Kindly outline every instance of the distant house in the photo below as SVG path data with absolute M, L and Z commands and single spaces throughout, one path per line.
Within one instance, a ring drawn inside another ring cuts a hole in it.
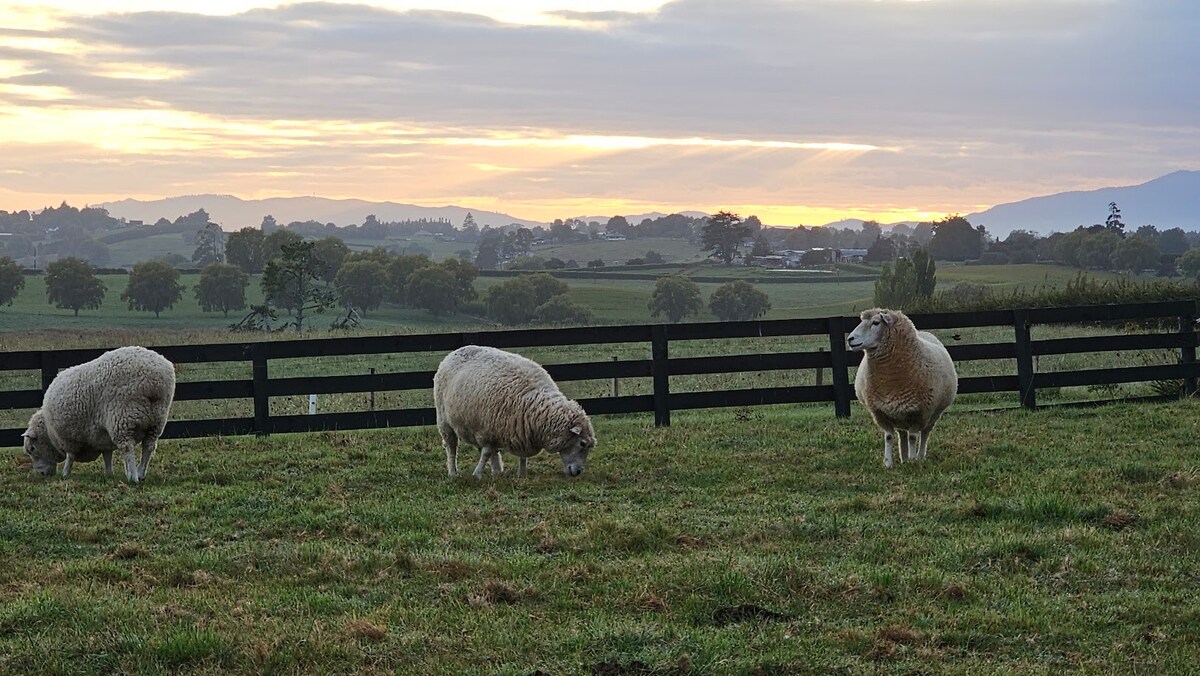
M 434 237 L 434 233 L 432 233 L 426 230 L 422 229 L 414 233 L 414 237 L 429 238 Z
M 604 239 L 610 241 L 624 241 L 627 239 L 625 235 L 619 233 L 611 232 L 605 232 L 603 236 Z
M 836 250 L 837 255 L 835 260 L 840 261 L 858 263 L 864 262 L 869 249 L 849 248 L 842 248 Z

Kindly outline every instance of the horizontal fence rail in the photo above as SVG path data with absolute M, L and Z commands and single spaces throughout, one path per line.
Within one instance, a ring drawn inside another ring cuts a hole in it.
M 164 438 L 281 433 L 431 425 L 436 421 L 433 407 L 294 415 L 272 415 L 271 397 L 431 389 L 434 371 L 303 377 L 271 377 L 271 362 L 319 357 L 448 351 L 471 344 L 510 348 L 641 343 L 650 346 L 650 359 L 547 364 L 546 369 L 558 382 L 645 377 L 652 381 L 653 393 L 579 399 L 589 414 L 654 413 L 656 425 L 669 425 L 672 410 L 796 403 L 832 403 L 836 416 L 848 416 L 854 393 L 849 371 L 861 361 L 861 354 L 847 351 L 844 337 L 859 323 L 854 317 L 444 333 L 153 347 L 176 364 L 239 362 L 250 365 L 250 378 L 178 383 L 176 401 L 245 399 L 253 402 L 253 416 L 170 421 Z M 1182 381 L 1181 395 L 1195 394 L 1200 365 L 1196 360 L 1196 305 L 1192 300 L 1144 304 L 912 315 L 913 322 L 922 330 L 985 327 L 1012 327 L 1013 342 L 946 345 L 954 361 L 1015 360 L 1015 374 L 959 377 L 959 394 L 1014 393 L 1020 406 L 1035 409 L 1037 389 L 1154 381 Z M 41 405 L 43 393 L 60 369 L 94 359 L 106 348 L 0 353 L 0 371 L 36 370 L 42 376 L 40 389 L 0 391 L 0 409 L 33 409 Z M 808 385 L 671 393 L 671 376 L 678 376 L 828 369 L 831 382 Z M 670 344 L 686 341 L 818 335 L 828 341 L 820 350 L 696 357 L 670 357 Z M 1146 349 L 1178 350 L 1176 364 L 1045 372 L 1036 372 L 1036 357 Z M 1176 332 L 1031 340 L 1031 325 L 1148 321 L 1176 321 Z M 19 446 L 24 428 L 0 429 L 0 446 Z

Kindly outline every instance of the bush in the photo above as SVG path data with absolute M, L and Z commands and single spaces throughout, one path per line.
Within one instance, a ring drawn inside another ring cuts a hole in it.
M 714 291 L 710 299 L 709 306 L 713 314 L 723 321 L 744 321 L 761 317 L 770 309 L 771 305 L 768 295 L 744 280 L 737 280 L 723 284 Z
M 1062 289 L 1054 286 L 1015 289 L 1005 293 L 995 293 L 985 298 L 957 300 L 944 294 L 937 294 L 933 298 L 919 302 L 912 308 L 913 312 L 941 312 L 1007 310 L 1023 308 L 1067 307 L 1088 305 L 1127 304 L 1200 299 L 1200 287 L 1196 283 L 1165 280 L 1151 280 L 1143 281 L 1125 277 L 1112 280 L 1098 281 L 1090 278 L 1082 271 Z
M 545 324 L 568 325 L 585 325 L 594 323 L 595 317 L 591 310 L 572 301 L 565 295 L 557 295 L 536 308 L 533 319 L 536 323 Z

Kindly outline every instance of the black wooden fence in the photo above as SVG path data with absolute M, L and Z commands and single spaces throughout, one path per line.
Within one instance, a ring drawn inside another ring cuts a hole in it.
M 857 325 L 856 317 L 812 319 L 640 325 L 292 340 L 242 343 L 153 347 L 174 363 L 250 362 L 251 379 L 178 383 L 176 401 L 242 398 L 253 400 L 253 417 L 172 420 L 163 436 L 173 438 L 430 425 L 436 420 L 433 407 L 302 415 L 271 415 L 269 398 L 294 395 L 431 389 L 433 371 L 284 378 L 270 378 L 271 360 L 350 355 L 448 351 L 470 343 L 504 348 L 639 343 L 651 345 L 651 359 L 546 365 L 547 370 L 558 381 L 651 377 L 653 394 L 580 399 L 589 414 L 654 412 L 656 425 L 669 425 L 672 411 L 701 408 L 794 403 L 831 402 L 836 416 L 849 416 L 853 390 L 849 370 L 862 357 L 846 350 L 845 335 Z M 1037 389 L 1045 388 L 1183 379 L 1182 394 L 1195 394 L 1200 365 L 1196 361 L 1195 302 L 1182 301 L 1143 304 L 916 315 L 912 317 L 921 330 L 1012 326 L 1012 342 L 946 345 L 955 361 L 1014 359 L 1016 374 L 959 378 L 959 394 L 1016 392 L 1015 404 L 1034 409 Z M 44 390 L 60 369 L 100 356 L 103 348 L 0 353 L 0 371 L 32 370 L 41 372 L 42 389 L 0 391 L 0 409 L 31 409 L 40 406 Z M 829 368 L 831 384 L 671 393 L 670 376 Z M 671 341 L 817 335 L 828 338 L 828 350 L 679 358 L 669 358 Z M 1035 356 L 1148 349 L 1179 350 L 1176 364 L 1045 372 L 1035 372 Z M 1032 341 L 1031 325 L 1163 320 L 1172 321 L 1178 330 Z M 0 446 L 19 446 L 24 428 L 0 429 Z

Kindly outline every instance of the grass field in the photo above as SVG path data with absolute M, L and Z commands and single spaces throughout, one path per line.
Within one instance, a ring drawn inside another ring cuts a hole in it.
M 69 481 L 33 477 L 19 449 L 5 450 L 0 492 L 0 673 L 350 673 L 354 672 L 551 674 L 976 673 L 1189 673 L 1200 647 L 1200 402 L 1170 404 L 990 414 L 951 411 L 932 439 L 929 462 L 883 470 L 879 436 L 858 407 L 850 420 L 834 420 L 828 409 L 791 406 L 681 414 L 672 428 L 654 429 L 645 415 L 597 418 L 598 447 L 583 478 L 568 481 L 552 458 L 535 457 L 529 478 L 447 479 L 436 433 L 429 429 L 164 442 L 141 487 L 103 476 L 98 463 L 78 466 Z

